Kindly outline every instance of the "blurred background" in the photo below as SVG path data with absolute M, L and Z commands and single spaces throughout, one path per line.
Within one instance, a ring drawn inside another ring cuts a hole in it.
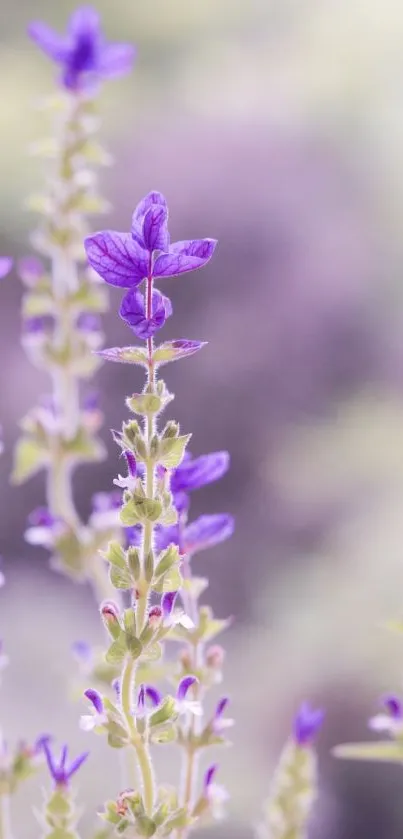
M 114 206 L 104 225 L 126 230 L 134 204 L 153 187 L 167 194 L 173 238 L 218 237 L 220 246 L 209 269 L 169 282 L 175 317 L 166 325 L 165 336 L 204 339 L 210 343 L 196 358 L 169 367 L 164 378 L 177 395 L 174 409 L 185 431 L 192 431 L 194 454 L 228 447 L 233 467 L 224 480 L 194 497 L 193 513 L 229 511 L 237 516 L 236 536 L 229 542 L 197 559 L 197 570 L 212 577 L 206 597 L 220 617 L 233 614 L 236 622 L 224 640 L 228 648 L 226 681 L 237 723 L 233 748 L 221 756 L 221 777 L 232 795 L 228 821 L 213 828 L 212 836 L 252 837 L 281 747 L 302 698 L 327 708 L 326 725 L 320 740 L 321 796 L 312 826 L 312 839 L 396 839 L 402 834 L 401 767 L 336 763 L 329 749 L 339 741 L 367 739 L 366 723 L 383 691 L 402 690 L 403 641 L 383 628 L 386 621 L 403 617 L 403 280 L 403 6 L 398 0 L 203 0 L 94 0 L 110 39 L 135 42 L 139 55 L 133 75 L 105 86 L 102 98 L 103 135 L 117 163 L 103 175 L 103 192 Z M 43 502 L 43 476 L 13 490 L 7 483 L 19 419 L 48 387 L 47 380 L 31 368 L 19 344 L 21 286 L 15 276 L 2 281 L 0 393 L 5 452 L 1 460 L 0 544 L 8 586 L 1 592 L 0 630 L 12 663 L 4 675 L 0 698 L 0 720 L 11 740 L 50 729 L 77 749 L 87 748 L 88 738 L 77 730 L 78 707 L 65 694 L 75 673 L 69 646 L 77 637 L 100 642 L 102 635 L 91 592 L 51 573 L 45 552 L 25 545 L 22 535 L 29 511 Z M 0 14 L 0 252 L 18 257 L 29 253 L 29 234 L 36 220 L 23 210 L 24 197 L 40 185 L 41 169 L 26 148 L 47 130 L 33 105 L 52 89 L 56 72 L 24 35 L 31 18 L 42 18 L 62 30 L 75 4 L 66 0 L 4 0 Z M 77 476 L 77 503 L 86 516 L 94 490 L 110 488 L 119 460 L 107 429 L 120 425 L 125 394 L 141 386 L 141 375 L 127 366 L 106 365 L 98 375 L 106 418 L 104 437 L 111 454 L 107 463 L 82 469 Z M 97 806 L 116 788 L 116 767 L 102 742 L 90 740 L 94 756 L 82 772 L 80 802 L 87 801 L 83 824 L 89 836 Z M 31 839 L 38 834 L 27 804 L 40 804 L 35 783 L 16 809 L 17 835 Z M 121 296 L 113 290 L 106 330 L 108 346 L 129 342 L 127 330 L 115 315 Z M 170 750 L 159 765 L 162 773 L 172 772 Z

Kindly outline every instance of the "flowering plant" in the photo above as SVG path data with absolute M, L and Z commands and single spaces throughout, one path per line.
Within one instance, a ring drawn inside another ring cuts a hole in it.
M 173 311 L 166 280 L 205 267 L 215 253 L 216 240 L 208 238 L 170 242 L 167 201 L 159 191 L 151 191 L 135 206 L 129 231 L 89 232 L 88 217 L 108 208 L 98 191 L 94 168 L 111 160 L 94 136 L 98 128 L 95 103 L 102 82 L 129 71 L 135 53 L 130 45 L 106 43 L 96 11 L 86 6 L 73 13 L 65 36 L 58 35 L 43 23 L 32 23 L 29 36 L 58 67 L 59 97 L 48 105 L 55 119 L 55 138 L 37 145 L 34 152 L 49 161 L 45 193 L 30 199 L 30 207 L 40 212 L 43 219 L 32 240 L 41 258 L 27 256 L 16 267 L 26 289 L 23 301 L 23 342 L 30 360 L 49 374 L 51 390 L 24 419 L 16 452 L 12 482 L 18 485 L 43 468 L 47 475 L 46 501 L 31 514 L 25 536 L 29 544 L 40 544 L 52 553 L 52 566 L 77 581 L 92 583 L 108 641 L 106 649 L 98 659 L 84 640 L 73 645 L 87 682 L 84 694 L 87 709 L 80 719 L 81 730 L 105 737 L 108 746 L 128 756 L 124 784 L 115 787 L 100 813 L 105 827 L 96 836 L 186 836 L 200 821 L 220 817 L 229 794 L 217 780 L 218 766 L 214 760 L 199 774 L 199 757 L 228 742 L 227 731 L 234 722 L 227 715 L 229 699 L 224 693 L 216 698 L 213 712 L 206 713 L 206 695 L 221 682 L 225 650 L 215 639 L 230 626 L 230 619 L 215 617 L 210 607 L 199 602 L 209 583 L 194 572 L 194 555 L 231 537 L 235 526 L 231 514 L 205 514 L 190 520 L 190 493 L 223 477 L 230 465 L 226 450 L 194 457 L 188 450 L 191 434 L 183 434 L 177 421 L 160 422 L 164 411 L 174 398 L 161 376 L 161 368 L 201 351 L 204 341 L 184 339 L 157 342 L 156 337 Z M 82 522 L 74 505 L 73 478 L 76 465 L 105 456 L 104 446 L 97 436 L 102 420 L 97 396 L 81 394 L 81 381 L 89 379 L 103 360 L 139 366 L 146 376 L 143 391 L 128 394 L 125 405 L 130 415 L 113 435 L 125 465 L 114 481 L 115 491 L 96 493 L 89 522 Z M 45 734 L 31 748 L 20 744 L 13 754 L 3 743 L 0 761 L 0 839 L 11 839 L 9 803 L 17 784 L 46 764 L 52 785 L 40 817 L 44 835 L 50 839 L 73 839 L 80 834 L 71 783 L 88 756 L 87 750 L 69 761 L 67 744 L 57 753 L 50 735 Z M 292 735 L 282 755 L 260 831 L 273 839 L 304 839 L 316 790 L 315 738 L 324 714 L 303 704 L 295 719 Z M 106 288 L 102 282 L 125 290 L 119 313 L 136 340 L 126 346 L 104 349 L 100 317 L 107 307 Z M 173 788 L 159 782 L 153 763 L 153 749 L 174 744 L 182 754 L 181 777 Z M 10 258 L 0 259 L 0 274 L 5 277 L 12 267 Z M 180 648 L 173 661 L 165 656 L 168 641 Z

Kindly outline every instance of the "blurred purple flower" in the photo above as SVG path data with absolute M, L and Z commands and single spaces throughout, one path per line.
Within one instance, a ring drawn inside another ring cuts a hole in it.
M 72 777 L 78 770 L 90 754 L 87 752 L 81 754 L 67 767 L 68 745 L 63 746 L 59 761 L 56 761 L 55 757 L 51 750 L 49 743 L 50 739 L 48 736 L 41 739 L 41 745 L 46 757 L 49 770 L 56 787 L 63 786 L 68 786 L 69 782 Z
M 129 289 L 137 287 L 146 277 L 158 278 L 175 276 L 202 267 L 210 260 L 216 245 L 216 240 L 209 239 L 182 241 L 170 245 L 167 227 L 168 212 L 165 197 L 160 193 L 151 191 L 139 204 L 134 212 L 131 233 L 122 233 L 114 231 L 103 231 L 87 237 L 84 243 L 88 260 L 92 268 L 107 282 L 113 285 Z
M 403 706 L 401 700 L 395 695 L 388 695 L 382 698 L 382 704 L 386 713 L 380 713 L 370 718 L 368 725 L 373 731 L 382 732 L 386 732 L 393 736 L 401 733 L 403 729 Z
M 102 329 L 102 322 L 100 316 L 97 314 L 89 312 L 83 312 L 78 317 L 76 325 L 79 330 L 83 332 L 100 332 Z
M 216 545 L 231 537 L 234 531 L 234 518 L 228 514 L 215 514 L 213 515 L 203 515 L 188 525 L 185 525 L 182 530 L 178 524 L 172 525 L 167 527 L 157 526 L 155 531 L 157 549 L 161 551 L 167 548 L 169 544 L 173 543 L 178 545 L 182 554 L 193 554 Z
M 198 489 L 221 478 L 227 471 L 229 467 L 229 453 L 225 451 L 219 451 L 193 458 L 190 453 L 186 453 L 180 465 L 172 472 L 170 484 L 173 493 Z
M 312 709 L 307 703 L 303 703 L 298 712 L 294 721 L 293 734 L 296 744 L 301 747 L 305 747 L 311 745 L 322 725 L 325 715 L 323 710 L 319 709 Z
M 138 290 L 133 287 L 123 298 L 119 313 L 121 317 L 131 328 L 138 338 L 145 340 L 153 336 L 164 324 L 166 320 L 172 313 L 172 306 L 170 300 L 157 290 L 153 291 L 152 296 L 151 317 L 147 317 L 144 295 Z
M 0 258 L 0 279 L 1 279 L 7 276 L 10 272 L 13 265 L 13 260 L 11 257 L 3 256 L 1 257 Z
M 31 38 L 44 53 L 62 68 L 62 84 L 67 90 L 78 91 L 91 89 L 101 81 L 120 76 L 130 71 L 134 60 L 134 48 L 127 44 L 108 44 L 104 39 L 98 13 L 94 8 L 87 6 L 78 8 L 71 16 L 68 26 L 67 35 L 60 35 L 44 23 L 35 21 L 30 24 L 28 31 Z
M 29 287 L 34 287 L 38 282 L 44 276 L 45 270 L 43 263 L 40 259 L 34 256 L 27 256 L 19 260 L 17 267 L 18 273 L 23 283 Z

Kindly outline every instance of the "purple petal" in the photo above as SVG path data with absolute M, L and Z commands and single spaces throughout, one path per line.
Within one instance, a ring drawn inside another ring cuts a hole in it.
M 133 477 L 136 477 L 137 473 L 137 467 L 136 460 L 134 454 L 130 451 L 127 450 L 123 452 L 126 459 L 129 474 Z
M 83 410 L 89 412 L 98 411 L 100 408 L 100 396 L 98 391 L 92 391 L 85 395 L 82 402 Z
M 148 209 L 154 205 L 158 205 L 167 208 L 167 203 L 163 194 L 157 191 L 151 191 L 140 201 L 133 213 L 133 223 L 136 230 L 138 229 L 138 225 L 143 219 Z
M 79 315 L 77 320 L 76 325 L 78 329 L 84 332 L 97 332 L 101 331 L 102 327 L 102 322 L 100 316 L 97 314 L 88 312 L 84 312 Z
M 83 6 L 74 11 L 70 18 L 68 28 L 69 33 L 76 39 L 85 34 L 97 35 L 100 31 L 100 18 L 98 13 L 92 6 Z
M 219 451 L 199 457 L 193 460 L 189 459 L 181 463 L 179 467 L 174 471 L 171 477 L 171 490 L 174 492 L 194 490 L 219 479 L 225 474 L 229 467 L 229 454 L 225 451 Z
M 4 257 L 0 257 L 0 279 L 1 279 L 7 276 L 11 270 L 13 264 L 13 260 L 11 257 L 3 256 Z
M 229 703 L 229 698 L 227 697 L 223 697 L 218 703 L 215 712 L 214 717 L 215 715 L 215 719 L 217 719 L 221 717 L 225 711 Z
M 82 640 L 78 640 L 72 644 L 72 651 L 75 656 L 82 662 L 89 663 L 92 659 L 92 651 L 91 647 L 87 642 Z
M 154 204 L 145 213 L 143 224 L 143 239 L 145 247 L 150 251 L 158 250 L 167 251 L 169 247 L 169 236 L 167 227 L 168 215 L 167 207 L 162 205 Z
M 155 529 L 155 539 L 156 547 L 159 552 L 166 549 L 170 544 L 179 544 L 179 529 L 177 524 L 165 527 L 156 525 L 158 526 Z
M 142 530 L 143 530 L 141 525 L 135 525 L 130 527 L 124 528 L 126 539 L 126 547 L 132 546 L 136 547 L 140 547 L 142 543 Z
M 117 699 L 119 700 L 120 699 L 121 691 L 120 680 L 117 676 L 112 682 L 111 686 L 115 693 Z
M 151 317 L 147 317 L 145 311 L 145 304 L 144 297 L 141 292 L 135 289 L 130 289 L 124 297 L 120 308 L 119 313 L 122 318 L 132 329 L 137 337 L 145 340 L 153 336 L 157 330 L 161 328 L 164 324 L 166 319 L 166 309 L 165 304 L 166 298 L 163 297 L 159 291 L 154 290 L 152 297 L 152 312 Z
M 177 591 L 168 592 L 163 595 L 161 599 L 161 605 L 162 611 L 164 618 L 168 618 L 172 613 L 177 594 Z
M 146 686 L 145 690 L 147 698 L 148 698 L 154 707 L 156 707 L 161 704 L 162 697 L 158 690 L 152 686 Z
M 102 74 L 110 78 L 121 76 L 131 71 L 135 57 L 136 51 L 134 47 L 128 44 L 111 44 L 104 47 L 101 54 L 100 63 L 100 70 Z
M 40 507 L 31 512 L 28 517 L 28 522 L 31 526 L 38 527 L 45 527 L 52 528 L 55 524 L 57 520 L 50 512 L 47 507 Z
M 382 703 L 393 719 L 401 719 L 403 716 L 403 709 L 402 704 L 400 700 L 397 696 L 393 695 L 388 695 L 383 698 Z
M 211 259 L 217 245 L 217 240 L 209 238 L 198 240 L 191 240 L 179 241 L 172 244 L 169 250 L 174 253 L 189 256 L 196 257 L 202 260 L 204 264 Z
M 69 44 L 67 39 L 63 36 L 61 36 L 44 23 L 38 21 L 30 24 L 28 28 L 28 33 L 31 38 L 44 53 L 53 60 L 58 63 L 62 63 L 66 61 L 69 53 Z
M 85 239 L 84 244 L 89 264 L 107 283 L 120 287 L 129 288 L 136 286 L 147 276 L 147 261 L 145 252 L 133 240 L 129 234 L 112 231 L 103 231 L 95 234 Z
M 195 256 L 178 253 L 170 253 L 166 254 L 161 254 L 156 260 L 153 267 L 153 276 L 156 278 L 173 277 L 203 267 L 210 257 L 203 259 Z
M 73 762 L 70 766 L 66 774 L 66 779 L 67 781 L 74 775 L 89 756 L 89 752 L 85 752 L 78 756 Z
M 177 689 L 176 697 L 179 702 L 183 701 L 186 697 L 188 691 L 194 684 L 198 683 L 198 679 L 194 676 L 185 676 L 180 682 Z
M 205 791 L 207 791 L 213 781 L 213 779 L 218 769 L 218 764 L 214 764 L 209 767 L 206 772 L 204 776 L 204 780 L 203 785 Z
M 137 701 L 137 713 L 140 715 L 144 713 L 145 707 L 145 687 L 142 683 L 139 688 L 138 696 Z
M 43 263 L 39 258 L 32 256 L 28 256 L 19 260 L 17 268 L 20 278 L 26 285 L 35 286 L 39 280 L 43 277 L 45 270 Z
M 304 703 L 300 708 L 294 722 L 293 734 L 297 745 L 303 747 L 311 744 L 319 730 L 323 722 L 324 716 L 324 711 L 320 709 L 311 709 L 307 703 Z
M 61 756 L 59 764 L 59 769 L 63 770 L 64 771 L 66 764 L 68 752 L 68 746 L 64 745 L 62 748 Z
M 110 492 L 99 492 L 94 494 L 91 499 L 93 512 L 108 512 L 114 509 L 120 509 L 122 504 L 121 498 L 121 494 L 118 490 Z
M 184 551 L 187 553 L 194 553 L 211 547 L 227 539 L 232 536 L 234 529 L 234 521 L 233 517 L 227 514 L 218 514 L 216 515 L 205 515 L 200 517 L 185 528 L 184 539 Z
M 101 696 L 96 690 L 92 689 L 87 689 L 84 694 L 86 697 L 92 704 L 96 712 L 100 715 L 103 711 L 103 701 Z

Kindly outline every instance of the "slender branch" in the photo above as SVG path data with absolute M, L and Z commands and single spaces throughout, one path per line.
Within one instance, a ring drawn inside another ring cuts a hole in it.
M 147 748 L 136 728 L 134 719 L 132 698 L 134 689 L 135 667 L 135 662 L 132 658 L 128 657 L 124 666 L 122 674 L 121 687 L 121 699 L 122 709 L 131 737 L 131 741 L 136 753 L 143 788 L 144 804 L 147 814 L 151 815 L 153 809 L 154 799 L 154 777 L 151 759 Z
M 11 801 L 10 796 L 7 792 L 2 792 L 0 795 L 0 839 L 13 839 L 13 836 L 11 826 L 11 818 L 10 805 Z

